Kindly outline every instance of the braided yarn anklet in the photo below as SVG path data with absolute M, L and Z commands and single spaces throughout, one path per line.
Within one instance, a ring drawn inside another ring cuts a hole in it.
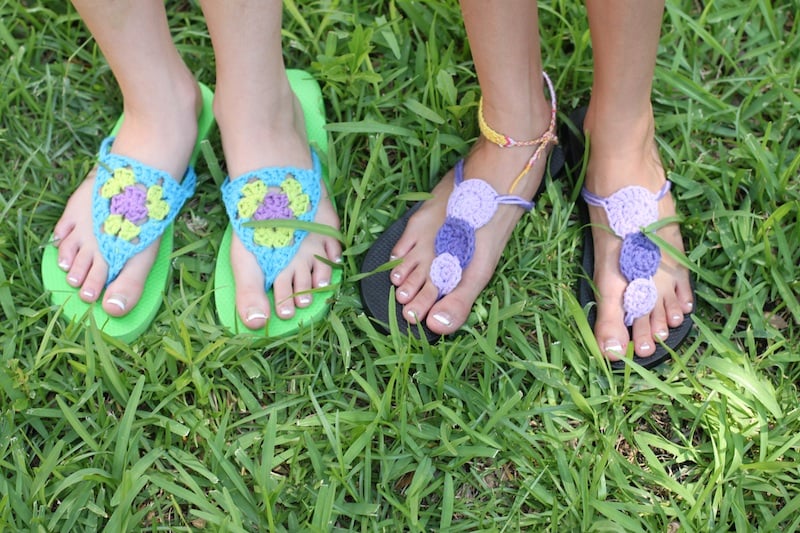
M 487 140 L 503 148 L 536 146 L 536 149 L 520 173 L 514 180 L 509 190 L 509 194 L 500 194 L 487 182 L 481 179 L 463 180 L 464 159 L 460 160 L 455 167 L 454 189 L 448 200 L 445 222 L 437 232 L 434 246 L 436 255 L 430 267 L 430 276 L 439 293 L 439 298 L 453 291 L 461 280 L 463 271 L 471 261 L 475 250 L 475 235 L 477 230 L 489 222 L 500 205 L 516 205 L 529 212 L 534 206 L 533 202 L 512 194 L 519 183 L 545 151 L 548 145 L 558 143 L 555 131 L 556 105 L 555 92 L 551 81 L 547 74 L 543 72 L 551 99 L 551 115 L 548 129 L 539 137 L 532 140 L 518 141 L 506 135 L 500 134 L 487 125 L 483 115 L 483 100 L 479 102 L 478 118 L 480 130 Z
M 655 306 L 658 296 L 653 277 L 657 271 L 661 261 L 661 250 L 641 229 L 658 221 L 658 203 L 670 190 L 671 182 L 666 182 L 655 194 L 640 186 L 628 186 L 605 198 L 592 193 L 585 188 L 582 189 L 582 196 L 588 205 L 604 208 L 611 228 L 617 236 L 623 239 L 620 255 L 620 270 L 628 282 L 623 297 L 624 322 L 626 326 L 632 326 L 635 319 L 650 313 Z

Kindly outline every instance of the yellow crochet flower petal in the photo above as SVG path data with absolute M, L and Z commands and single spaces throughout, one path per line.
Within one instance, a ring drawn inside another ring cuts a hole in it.
M 288 196 L 294 195 L 302 193 L 302 186 L 291 174 L 287 174 L 287 176 L 281 184 L 281 187 L 284 193 Z
M 103 229 L 106 234 L 111 235 L 116 235 L 120 232 L 123 220 L 122 215 L 110 214 L 106 220 L 103 225 Z
M 122 192 L 127 187 L 135 184 L 135 174 L 131 169 L 127 167 L 115 169 L 111 178 L 101 187 L 100 195 L 105 198 L 110 198 Z
M 134 239 L 140 234 L 141 228 L 138 226 L 125 219 L 122 222 L 120 231 L 119 232 L 119 237 L 128 241 L 132 241 Z
M 166 201 L 158 200 L 159 201 L 152 202 L 148 201 L 147 204 L 148 214 L 151 219 L 160 220 L 164 220 L 169 212 L 169 205 Z
M 155 202 L 161 200 L 163 194 L 163 190 L 162 186 L 158 185 L 154 185 L 148 188 L 146 197 L 148 202 Z
M 293 237 L 293 230 L 290 228 L 256 228 L 254 232 L 254 241 L 257 245 L 266 247 L 275 248 L 285 247 L 291 244 Z
M 310 199 L 308 195 L 304 194 L 299 194 L 301 195 L 289 196 L 290 201 L 289 205 L 295 216 L 299 216 L 305 213 L 309 210 L 310 206 Z
M 262 200 L 255 197 L 242 197 L 237 205 L 240 218 L 251 218 L 255 213 Z
M 255 198 L 258 202 L 262 201 L 264 197 L 267 193 L 267 186 L 261 181 L 257 180 L 248 183 L 242 187 L 242 193 L 243 197 L 248 198 Z

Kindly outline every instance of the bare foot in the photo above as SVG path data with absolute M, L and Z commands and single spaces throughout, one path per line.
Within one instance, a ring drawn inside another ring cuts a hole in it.
M 107 285 L 108 265 L 101 255 L 93 230 L 91 209 L 96 168 L 86 178 L 71 196 L 60 219 L 54 229 L 55 244 L 58 248 L 58 265 L 66 272 L 67 282 L 79 290 L 79 297 L 87 303 L 95 302 L 106 288 L 101 307 L 111 316 L 122 316 L 128 313 L 139 301 L 146 280 L 158 250 L 158 241 L 130 259 L 114 281 Z M 149 166 L 163 170 L 179 181 L 184 175 L 197 135 L 196 117 L 201 105 L 199 87 L 187 70 L 172 94 L 148 95 L 146 106 L 129 106 L 126 101 L 125 120 L 111 148 L 112 153 L 128 156 Z
M 513 229 L 525 211 L 519 206 L 500 205 L 493 218 L 476 232 L 475 252 L 471 262 L 464 270 L 460 282 L 453 291 L 439 299 L 439 291 L 430 279 L 430 267 L 435 257 L 434 244 L 437 231 L 445 219 L 447 202 L 454 185 L 454 173 L 452 169 L 432 191 L 434 198 L 427 200 L 410 219 L 403 234 L 393 249 L 392 258 L 402 258 L 403 262 L 392 270 L 390 278 L 396 289 L 396 300 L 402 304 L 405 318 L 412 324 L 424 320 L 430 330 L 438 334 L 451 334 L 464 324 L 475 301 L 492 276 Z M 464 174 L 465 181 L 471 178 L 480 178 L 490 183 L 499 194 L 508 194 L 513 182 L 535 151 L 536 147 L 501 148 L 481 136 L 466 160 Z M 547 152 L 544 152 L 512 193 L 526 199 L 532 198 L 539 187 L 547 164 Z M 548 103 L 542 98 L 539 102 L 538 118 L 522 122 L 526 129 L 518 138 L 535 138 L 547 130 L 550 117 Z
M 620 271 L 619 261 L 622 240 L 608 229 L 608 220 L 603 207 L 589 207 L 595 255 L 594 282 L 597 289 L 597 317 L 594 328 L 596 339 L 602 352 L 613 362 L 624 355 L 628 343 L 633 341 L 635 353 L 641 357 L 651 356 L 655 352 L 657 340 L 664 340 L 668 335 L 668 328 L 678 327 L 693 307 L 693 298 L 688 271 L 666 253 L 662 253 L 661 265 L 653 278 L 658 294 L 656 305 L 650 313 L 634 320 L 631 340 L 624 322 L 622 296 L 628 283 Z M 654 121 L 651 113 L 636 125 L 621 132 L 609 124 L 595 119 L 590 108 L 584 124 L 585 130 L 591 133 L 591 145 L 585 187 L 593 193 L 605 198 L 626 186 L 635 185 L 642 186 L 655 194 L 664 184 L 666 177 L 657 150 L 654 134 Z M 682 252 L 683 244 L 678 224 L 670 224 L 658 230 L 658 236 Z M 659 202 L 659 220 L 676 215 L 674 201 L 668 193 Z
M 225 155 L 230 175 L 234 177 L 264 167 L 295 167 L 303 169 L 312 169 L 311 155 L 306 135 L 302 109 L 285 78 L 274 84 L 269 96 L 262 95 L 258 102 L 249 102 L 239 94 L 227 95 L 219 86 L 215 103 L 215 111 L 222 136 Z M 273 293 L 278 317 L 284 319 L 294 317 L 295 309 L 310 306 L 314 296 L 308 290 L 327 286 L 331 279 L 331 267 L 317 257 L 322 257 L 334 262 L 340 261 L 341 247 L 338 240 L 310 232 L 302 242 L 296 255 L 285 269 L 279 273 L 273 284 Z M 270 315 L 270 307 L 265 288 L 265 277 L 254 255 L 248 251 L 235 232 L 231 246 L 231 262 L 236 288 L 236 307 L 242 322 L 251 329 L 263 328 Z M 314 222 L 339 228 L 339 218 L 322 182 L 322 195 Z

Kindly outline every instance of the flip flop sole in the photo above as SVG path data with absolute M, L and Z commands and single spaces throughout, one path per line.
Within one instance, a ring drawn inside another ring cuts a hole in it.
M 295 315 L 287 319 L 280 319 L 276 313 L 272 288 L 267 293 L 271 308 L 270 317 L 265 327 L 258 329 L 249 329 L 240 318 L 236 309 L 236 299 L 235 284 L 230 257 L 230 249 L 233 233 L 232 227 L 229 223 L 221 242 L 216 264 L 214 283 L 215 304 L 220 322 L 231 332 L 235 334 L 243 333 L 255 336 L 278 337 L 294 333 L 302 327 L 318 322 L 327 315 L 329 308 L 329 300 L 333 298 L 342 278 L 342 270 L 338 268 L 333 269 L 330 287 L 323 290 L 313 290 L 312 295 L 312 302 L 308 307 L 295 309 Z M 289 82 L 303 109 L 309 143 L 315 146 L 323 154 L 327 153 L 328 141 L 321 89 L 316 80 L 308 73 L 298 70 L 287 70 Z M 322 175 L 331 198 L 329 180 L 324 156 L 320 155 L 322 166 Z
M 122 317 L 114 317 L 106 313 L 101 306 L 102 294 L 95 303 L 86 303 L 79 298 L 79 290 L 69 285 L 66 280 L 66 274 L 58 265 L 58 249 L 54 246 L 47 246 L 43 254 L 41 274 L 45 290 L 49 291 L 52 304 L 60 308 L 62 316 L 69 321 L 86 321 L 91 316 L 98 328 L 108 335 L 127 343 L 134 341 L 147 329 L 157 315 L 163 301 L 165 289 L 170 272 L 174 224 L 170 224 L 165 230 L 159 242 L 159 248 L 156 258 L 145 282 L 141 298 L 131 311 Z M 199 143 L 205 139 L 213 126 L 214 120 L 212 108 L 213 93 L 206 85 L 200 84 L 203 101 L 203 107 L 198 120 L 198 140 L 190 160 L 192 166 L 196 161 L 200 152 Z M 125 116 L 121 116 L 112 130 L 112 136 L 120 129 Z
M 405 334 L 410 333 L 419 338 L 421 332 L 430 343 L 443 337 L 430 330 L 423 322 L 419 324 L 411 324 L 404 318 L 401 304 L 393 300 L 391 291 L 394 286 L 391 281 L 389 270 L 379 270 L 382 266 L 390 261 L 391 252 L 405 230 L 407 223 L 423 202 L 418 202 L 383 232 L 368 250 L 362 263 L 361 273 L 371 273 L 360 281 L 361 298 L 367 315 L 373 318 L 379 329 L 385 333 L 389 334 L 390 312 L 395 314 L 400 333 Z M 563 151 L 559 146 L 555 146 L 548 159 L 548 172 L 553 180 L 560 175 L 565 163 Z M 542 183 L 534 199 L 544 190 L 545 179 Z

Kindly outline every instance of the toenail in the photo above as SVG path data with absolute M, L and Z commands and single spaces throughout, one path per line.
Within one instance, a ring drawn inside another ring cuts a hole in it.
M 397 291 L 397 296 L 401 297 L 402 298 L 408 298 L 409 294 L 406 290 L 401 290 Z
M 616 355 L 622 355 L 622 347 L 619 341 L 615 339 L 609 339 L 604 342 L 603 348 L 603 352 L 612 352 Z
M 95 294 L 94 291 L 87 289 L 85 289 L 81 291 L 81 293 L 85 298 L 90 299 L 94 298 Z
M 418 316 L 416 312 L 412 310 L 410 310 L 406 312 L 406 316 L 407 315 L 409 321 L 413 321 L 416 322 Z
M 115 294 L 110 296 L 106 299 L 106 303 L 118 307 L 122 311 L 126 311 L 127 299 L 124 295 Z
M 449 327 L 452 323 L 450 316 L 445 313 L 438 312 L 433 315 L 433 317 L 436 321 L 445 326 Z
M 391 274 L 391 278 L 396 281 L 398 281 L 401 279 L 401 275 L 398 273 L 396 272 Z
M 672 316 L 672 320 L 675 321 L 679 321 L 683 319 L 683 316 L 680 314 L 673 314 Z
M 646 343 L 642 343 L 639 348 L 641 352 L 642 351 L 646 351 L 651 349 L 651 345 L 649 343 L 645 342 Z
M 343 260 L 341 256 L 339 256 L 335 258 L 334 261 L 336 264 L 340 264 L 344 261 Z
M 317 287 L 320 288 L 326 287 L 331 283 L 327 280 L 322 280 L 317 283 Z
M 394 261 L 394 260 L 398 259 L 398 256 L 397 256 L 393 254 L 391 255 L 390 255 L 389 259 L 390 261 Z
M 658 330 L 660 331 L 656 332 L 656 336 L 663 340 L 667 338 L 668 336 L 669 335 L 667 330 Z
M 58 262 L 59 269 L 60 268 L 64 271 L 68 271 L 70 267 L 70 263 L 66 260 L 62 259 Z
M 690 312 L 693 308 L 693 302 L 691 301 L 687 302 L 686 303 L 686 308 L 690 310 Z
M 69 276 L 68 275 L 67 280 L 70 284 L 75 285 L 79 284 L 79 279 L 75 276 Z
M 302 305 L 306 305 L 310 303 L 311 301 L 311 296 L 307 295 L 302 295 L 298 297 L 298 302 Z
M 246 318 L 246 322 L 251 322 L 258 319 L 263 320 L 267 318 L 266 314 L 261 310 L 257 308 L 250 308 L 247 312 Z
M 290 308 L 280 308 L 278 312 L 282 317 L 286 317 L 290 316 L 292 311 L 291 310 Z

